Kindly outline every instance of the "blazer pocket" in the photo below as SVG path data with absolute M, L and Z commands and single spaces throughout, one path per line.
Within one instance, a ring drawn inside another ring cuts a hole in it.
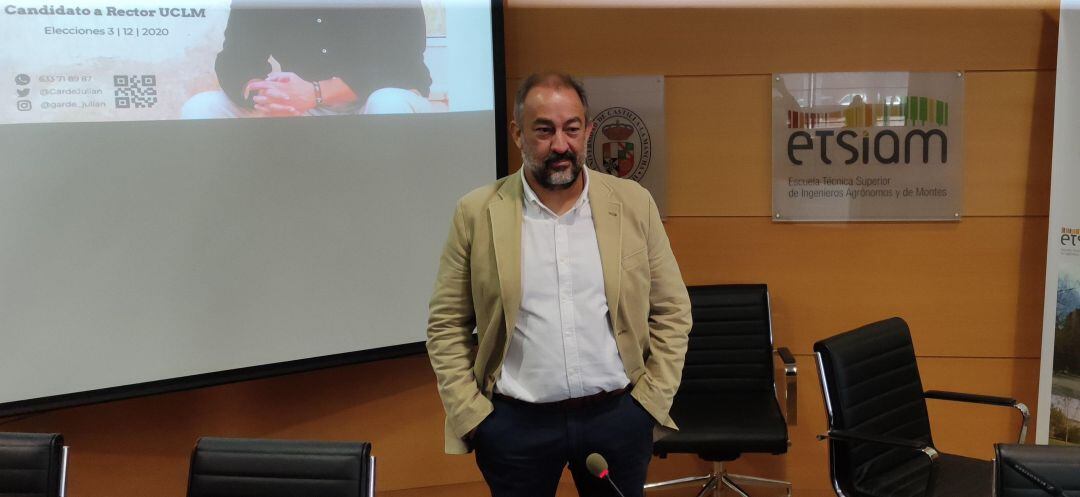
M 648 260 L 647 247 L 642 247 L 629 255 L 623 257 L 621 265 L 623 270 L 626 271 L 630 270 L 640 265 Z

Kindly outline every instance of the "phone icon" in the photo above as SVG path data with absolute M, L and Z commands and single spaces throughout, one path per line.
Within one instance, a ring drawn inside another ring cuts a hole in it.
M 22 86 L 26 85 L 30 83 L 30 76 L 26 74 L 18 74 L 15 78 L 15 84 Z

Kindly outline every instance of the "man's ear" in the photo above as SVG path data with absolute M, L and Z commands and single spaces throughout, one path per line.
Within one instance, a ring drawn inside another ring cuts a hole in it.
M 511 137 L 515 144 L 518 146 L 519 150 L 525 150 L 521 141 L 522 135 L 522 131 L 516 120 L 512 120 L 510 124 L 510 131 Z
M 585 132 L 585 138 L 586 144 L 589 140 L 594 130 L 594 122 L 590 120 L 591 121 L 587 121 L 588 124 L 586 125 Z

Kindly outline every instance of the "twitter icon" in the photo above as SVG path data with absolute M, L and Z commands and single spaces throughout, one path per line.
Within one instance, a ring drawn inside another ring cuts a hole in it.
M 28 96 L 30 92 L 30 88 L 19 88 L 21 89 L 17 89 L 17 97 L 21 98 L 26 97 Z

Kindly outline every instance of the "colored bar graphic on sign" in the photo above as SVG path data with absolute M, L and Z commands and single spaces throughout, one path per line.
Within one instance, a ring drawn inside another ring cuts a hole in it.
M 949 102 L 920 96 L 908 96 L 899 98 L 899 104 L 879 103 L 868 104 L 863 102 L 852 103 L 842 110 L 825 113 L 800 112 L 791 109 L 787 113 L 787 128 L 792 129 L 835 128 L 842 127 L 852 128 L 869 127 L 914 126 L 933 124 L 939 126 L 949 126 Z

